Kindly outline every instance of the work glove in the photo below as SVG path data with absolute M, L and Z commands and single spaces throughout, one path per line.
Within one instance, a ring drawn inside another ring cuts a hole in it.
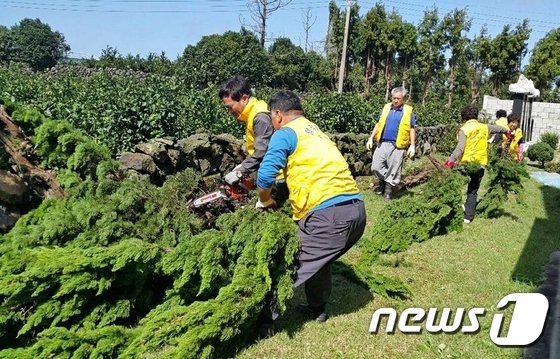
M 230 185 L 234 185 L 240 181 L 242 177 L 242 173 L 240 169 L 242 165 L 237 165 L 232 171 L 228 173 L 224 176 L 224 180 Z
M 415 155 L 415 145 L 410 145 L 407 151 L 407 156 L 412 159 Z
M 514 131 L 508 130 L 505 134 L 506 138 L 510 141 L 514 139 Z
M 449 168 L 453 168 L 455 166 L 455 162 L 449 159 L 447 159 L 444 164 L 445 166 L 445 167 Z
M 272 198 L 271 197 L 268 201 L 262 202 L 259 199 L 257 202 L 255 206 L 255 208 L 260 209 L 276 208 L 277 206 L 277 205 L 276 201 Z
M 371 151 L 373 147 L 373 137 L 370 137 L 367 142 L 366 147 L 368 151 Z

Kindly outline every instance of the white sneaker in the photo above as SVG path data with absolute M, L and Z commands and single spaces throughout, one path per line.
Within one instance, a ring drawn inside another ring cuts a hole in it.
M 464 220 L 465 225 L 466 224 L 470 224 L 471 222 L 471 220 L 465 219 Z

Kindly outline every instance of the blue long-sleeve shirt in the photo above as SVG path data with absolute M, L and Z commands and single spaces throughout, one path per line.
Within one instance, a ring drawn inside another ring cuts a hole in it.
M 288 127 L 284 127 L 274 132 L 269 143 L 268 149 L 259 168 L 257 181 L 257 185 L 261 188 L 266 189 L 271 188 L 275 181 L 277 175 L 280 170 L 286 167 L 287 159 L 295 150 L 297 145 L 297 136 L 294 130 Z
M 295 150 L 297 146 L 297 136 L 294 130 L 288 127 L 284 127 L 274 132 L 272 136 L 267 151 L 259 168 L 257 180 L 258 187 L 265 189 L 271 188 L 275 182 L 278 172 L 282 169 L 286 167 L 287 159 Z M 324 201 L 315 207 L 310 210 L 312 211 L 329 207 L 333 205 L 354 199 L 364 200 L 360 193 L 354 194 L 344 194 L 334 196 Z

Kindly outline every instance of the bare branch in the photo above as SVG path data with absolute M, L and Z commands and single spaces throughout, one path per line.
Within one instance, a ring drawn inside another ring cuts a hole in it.
M 312 15 L 311 13 L 311 9 L 307 8 L 303 13 L 302 22 L 304 29 L 304 48 L 306 53 L 308 52 L 309 46 L 309 33 L 311 28 L 315 23 L 317 19 L 317 17 Z
M 264 47 L 266 36 L 267 21 L 270 15 L 274 12 L 289 5 L 293 0 L 248 0 L 247 7 L 252 18 L 256 25 L 251 27 L 259 36 L 261 46 Z

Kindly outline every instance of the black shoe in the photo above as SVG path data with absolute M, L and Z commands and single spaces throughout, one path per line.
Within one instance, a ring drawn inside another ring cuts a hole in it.
M 326 322 L 326 321 L 328 317 L 323 308 L 317 308 L 305 303 L 301 303 L 297 305 L 297 309 L 300 313 L 308 315 L 312 317 L 316 321 L 322 323 Z
M 272 337 L 275 334 L 274 323 L 263 323 L 259 325 L 258 334 L 259 339 L 264 339 Z
M 389 184 L 388 183 L 385 187 L 384 196 L 385 201 L 390 201 L 392 198 L 393 186 Z
M 386 183 L 385 181 L 380 181 L 376 190 L 375 189 L 375 193 L 379 195 L 383 195 L 385 191 Z

